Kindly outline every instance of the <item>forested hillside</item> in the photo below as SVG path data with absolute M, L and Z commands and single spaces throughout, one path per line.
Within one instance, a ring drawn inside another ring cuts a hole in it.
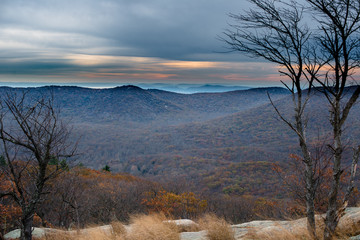
M 107 165 L 114 171 L 126 172 L 139 176 L 144 176 L 156 179 L 186 179 L 194 184 L 194 188 L 238 195 L 279 196 L 274 190 L 278 188 L 279 179 L 272 169 L 273 162 L 286 167 L 289 160 L 289 154 L 296 154 L 298 149 L 296 137 L 279 118 L 269 102 L 268 94 L 282 113 L 290 119 L 293 106 L 287 90 L 280 88 L 262 88 L 219 93 L 182 94 L 157 90 L 146 90 L 133 86 L 126 86 L 109 89 L 90 89 L 75 87 L 54 87 L 13 89 L 13 91 L 28 91 L 29 95 L 49 94 L 49 90 L 62 111 L 62 115 L 73 127 L 74 139 L 80 138 L 79 145 L 80 154 L 78 161 L 89 167 L 100 169 Z M 308 112 L 309 120 L 307 135 L 315 142 L 326 142 L 328 132 L 324 132 L 325 126 L 319 123 L 326 122 L 328 111 L 321 106 L 326 103 L 320 94 L 315 93 L 309 103 Z M 360 137 L 359 104 L 352 111 L 346 130 L 349 138 L 356 138 Z

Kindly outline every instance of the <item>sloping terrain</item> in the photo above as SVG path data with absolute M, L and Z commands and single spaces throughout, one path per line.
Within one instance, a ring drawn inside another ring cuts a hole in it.
M 44 95 L 51 95 L 57 104 L 61 107 L 63 115 L 70 118 L 79 123 L 122 124 L 126 128 L 134 123 L 141 123 L 144 125 L 154 124 L 160 126 L 167 124 L 182 124 L 188 122 L 207 120 L 238 112 L 261 105 L 268 102 L 266 92 L 270 92 L 275 100 L 288 94 L 286 90 L 281 88 L 270 88 L 243 90 L 221 93 L 180 94 L 158 90 L 145 90 L 135 86 L 129 85 L 108 89 L 93 89 L 77 87 L 69 87 L 52 86 L 36 88 L 16 88 L 0 87 L 0 94 L 5 94 L 6 91 L 12 91 L 20 96 L 22 91 L 33 97 Z
M 113 171 L 122 171 L 141 176 L 176 179 L 183 178 L 193 182 L 197 187 L 225 193 L 265 195 L 269 193 L 274 194 L 279 180 L 272 170 L 272 164 L 276 162 L 285 165 L 291 153 L 297 153 L 298 147 L 296 136 L 279 118 L 269 102 L 268 92 L 278 109 L 291 121 L 293 108 L 291 99 L 287 91 L 281 88 L 262 88 L 219 93 L 180 94 L 158 90 L 146 90 L 133 86 L 127 86 L 100 90 L 75 87 L 53 87 L 25 89 L 30 95 L 49 94 L 49 89 L 55 100 L 61 107 L 64 118 L 72 124 L 75 139 L 80 137 L 79 152 L 79 161 L 87 166 L 99 169 L 108 164 Z M 310 141 L 325 141 L 329 135 L 328 111 L 326 107 L 326 100 L 317 92 L 309 102 L 306 114 L 309 118 L 307 134 Z M 350 115 L 345 133 L 348 140 L 360 139 L 359 105 L 355 105 Z M 13 91 L 23 91 L 23 89 L 13 89 Z M 0 87 L 0 93 L 6 89 Z

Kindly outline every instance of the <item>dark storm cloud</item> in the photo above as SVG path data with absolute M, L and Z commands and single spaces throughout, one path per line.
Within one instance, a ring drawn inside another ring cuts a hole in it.
M 10 0 L 1 1 L 0 19 L 1 27 L 19 29 L 26 31 L 41 31 L 51 34 L 62 34 L 67 35 L 67 42 L 62 39 L 40 39 L 30 35 L 24 35 L 22 40 L 42 46 L 70 49 L 76 51 L 82 48 L 94 48 L 98 43 L 95 39 L 103 41 L 103 46 L 113 50 L 115 54 L 168 58 L 166 59 L 205 60 L 196 58 L 202 54 L 210 54 L 220 49 L 222 44 L 216 38 L 226 27 L 227 13 L 244 8 L 244 1 L 234 0 L 184 0 L 180 1 L 170 0 L 106 0 L 100 1 L 96 0 L 34 0 L 30 1 Z

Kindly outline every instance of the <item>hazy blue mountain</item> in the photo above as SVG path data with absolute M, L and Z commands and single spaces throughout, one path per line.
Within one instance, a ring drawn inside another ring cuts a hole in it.
M 271 175 L 269 168 L 272 162 L 287 163 L 290 153 L 297 153 L 298 147 L 296 136 L 279 118 L 269 102 L 268 94 L 282 113 L 291 121 L 293 109 L 291 97 L 285 88 L 257 88 L 216 93 L 183 94 L 155 89 L 146 90 L 136 86 L 128 85 L 109 89 L 93 89 L 69 86 L 65 87 L 55 86 L 36 88 L 10 88 L 0 87 L 0 94 L 4 96 L 9 90 L 20 95 L 24 90 L 31 97 L 51 94 L 61 108 L 63 118 L 73 126 L 74 139 L 80 137 L 79 150 L 79 161 L 90 167 L 100 169 L 107 164 L 115 171 L 121 171 L 143 176 L 155 176 L 163 179 L 167 177 L 182 177 L 207 184 L 215 191 L 221 191 L 235 184 L 249 184 L 247 176 L 240 181 L 236 175 L 244 173 L 243 166 L 256 170 L 261 169 Z M 306 113 L 310 118 L 307 133 L 309 139 L 327 138 L 330 134 L 325 130 L 328 126 L 328 112 L 325 98 L 316 93 L 311 99 Z M 351 112 L 345 132 L 348 139 L 360 139 L 360 107 L 358 103 Z M 228 181 L 215 186 L 213 177 L 221 173 L 227 175 Z M 267 176 L 269 185 L 273 180 Z
M 206 93 L 223 92 L 239 90 L 243 90 L 250 89 L 250 87 L 240 86 L 223 85 L 219 84 L 203 84 L 205 85 L 199 84 L 167 84 L 161 83 L 147 84 L 143 84 L 139 83 L 141 84 L 135 84 L 145 89 L 155 89 L 174 92 L 179 93 L 187 94 L 198 93 Z

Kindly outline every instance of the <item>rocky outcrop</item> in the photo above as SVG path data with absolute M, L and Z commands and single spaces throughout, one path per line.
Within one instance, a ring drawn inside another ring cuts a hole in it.
M 246 223 L 235 225 L 232 226 L 234 230 L 236 240 L 251 239 L 251 236 L 274 236 L 274 240 L 277 236 L 286 234 L 294 236 L 300 236 L 307 233 L 307 222 L 305 217 L 300 219 L 291 221 L 254 221 Z M 360 208 L 347 208 L 345 214 L 341 219 L 338 226 L 338 230 L 343 234 L 350 236 L 354 236 L 360 234 Z M 318 226 L 323 225 L 324 215 L 316 215 L 316 221 Z
M 193 221 L 188 219 L 181 219 L 177 220 L 170 220 L 166 222 L 174 224 L 179 228 L 180 233 L 181 232 L 192 232 L 199 231 L 199 225 Z
M 208 238 L 206 237 L 207 233 L 206 231 L 202 231 L 198 232 L 184 232 L 180 234 L 180 236 L 181 240 L 207 240 Z
M 290 221 L 254 221 L 242 224 L 232 225 L 236 240 L 248 240 L 253 238 L 253 236 L 265 236 L 270 239 L 276 239 L 276 236 L 287 234 L 290 236 L 300 236 L 306 233 L 306 218 Z M 345 213 L 345 214 L 341 219 L 338 226 L 338 230 L 343 234 L 350 236 L 356 236 L 349 239 L 354 240 L 360 239 L 359 235 L 360 233 L 360 208 L 348 208 Z M 194 221 L 184 219 L 180 220 L 167 221 L 176 224 L 183 231 L 187 231 L 180 234 L 181 240 L 207 240 L 207 231 L 194 231 L 194 229 L 198 229 L 198 226 Z M 75 234 L 80 232 L 82 234 L 90 234 L 93 232 L 99 233 L 100 230 L 104 234 L 112 234 L 112 228 L 109 224 L 104 226 L 84 229 L 79 231 L 65 231 L 69 234 Z M 34 228 L 33 235 L 35 237 L 43 237 L 47 234 L 59 232 L 64 232 L 64 231 L 46 228 Z M 3 236 L 6 239 L 15 239 L 20 237 L 20 230 L 15 230 Z M 319 215 L 316 218 L 317 224 L 321 225 L 323 222 L 323 216 Z M 127 232 L 132 226 L 126 226 Z M 194 232 L 187 232 L 192 231 Z
M 33 232 L 32 233 L 33 237 L 39 238 L 44 237 L 46 233 L 49 233 L 55 231 L 61 231 L 59 230 L 55 230 L 48 228 L 33 228 Z M 20 229 L 16 229 L 4 235 L 4 238 L 7 239 L 16 239 L 20 238 Z
M 305 217 L 300 219 L 291 221 L 254 221 L 246 223 L 231 226 L 235 233 L 235 239 L 240 240 L 250 239 L 255 236 L 262 238 L 270 238 L 276 239 L 276 236 L 282 236 L 286 235 L 293 236 L 300 236 L 307 233 L 307 222 Z M 354 236 L 360 234 L 360 208 L 347 208 L 345 215 L 341 219 L 338 226 L 338 230 L 343 234 L 350 236 Z M 323 215 L 316 215 L 316 221 L 318 226 L 323 225 Z

